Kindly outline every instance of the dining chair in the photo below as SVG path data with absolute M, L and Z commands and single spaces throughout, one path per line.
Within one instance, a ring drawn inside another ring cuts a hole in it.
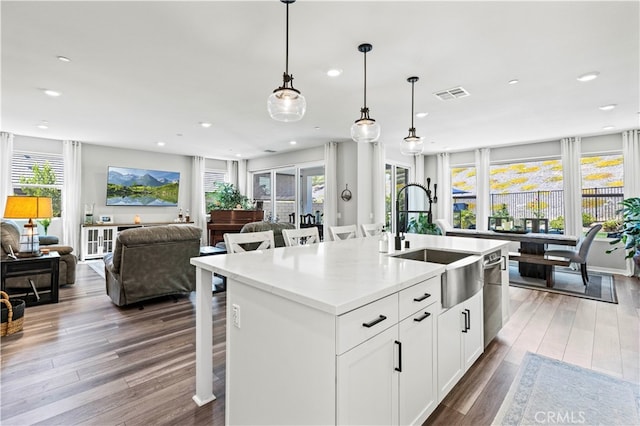
M 309 228 L 293 229 L 283 229 L 282 233 L 284 240 L 285 246 L 289 247 L 294 246 L 316 244 L 320 242 L 319 232 L 317 227 L 307 227 Z
M 225 233 L 224 237 L 226 249 L 228 254 L 259 250 L 271 249 L 275 248 L 274 235 L 273 230 L 269 230 L 267 231 L 236 233 Z
M 381 223 L 371 223 L 367 224 L 361 224 L 361 228 L 362 230 L 363 236 L 367 237 L 368 236 L 376 236 L 381 234 L 383 229 L 383 224 Z
M 583 283 L 586 286 L 589 280 L 587 269 L 587 258 L 590 247 L 593 240 L 602 227 L 602 224 L 596 224 L 590 228 L 584 238 L 581 238 L 575 250 L 546 250 L 545 255 L 561 257 L 566 258 L 570 261 L 580 264 Z
M 358 236 L 357 226 L 354 223 L 353 225 L 335 226 L 329 226 L 329 232 L 332 240 L 335 241 L 357 238 Z
M 313 214 L 309 213 L 308 213 L 304 215 L 300 215 L 300 224 L 303 225 L 314 225 L 316 221 L 315 222 L 315 217 Z

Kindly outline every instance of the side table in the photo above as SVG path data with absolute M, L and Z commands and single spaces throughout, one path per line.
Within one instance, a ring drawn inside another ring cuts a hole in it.
M 8 257 L 1 258 L 1 290 L 6 292 L 11 295 L 26 293 L 24 297 L 27 306 L 31 306 L 48 303 L 58 303 L 59 299 L 59 261 L 60 257 L 57 252 L 53 251 L 38 257 L 19 258 L 15 259 Z M 28 280 L 32 288 L 7 288 L 6 281 L 8 278 L 19 277 L 28 277 L 36 275 L 50 275 L 49 287 L 37 287 L 31 278 Z M 29 296 L 31 291 L 33 291 L 33 297 Z

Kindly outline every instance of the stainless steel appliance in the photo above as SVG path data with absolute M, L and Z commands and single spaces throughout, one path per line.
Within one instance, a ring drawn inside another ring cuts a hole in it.
M 497 334 L 502 327 L 502 272 L 506 267 L 506 259 L 502 256 L 500 251 L 495 251 L 484 256 L 484 275 L 483 298 L 484 322 L 484 343 L 486 347 Z

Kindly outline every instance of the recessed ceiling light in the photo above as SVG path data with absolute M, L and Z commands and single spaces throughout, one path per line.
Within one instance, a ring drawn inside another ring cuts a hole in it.
M 611 130 L 615 128 L 615 126 L 611 125 L 606 125 L 608 126 L 604 126 L 603 129 L 604 130 Z
M 47 95 L 53 97 L 57 97 L 61 95 L 61 93 L 53 90 L 48 89 L 44 89 L 43 92 Z
M 288 143 L 291 145 L 296 145 L 297 143 L 297 141 L 293 140 Z
M 419 112 L 414 115 L 418 118 L 423 118 L 427 116 L 428 114 L 428 112 Z
M 315 126 L 314 129 L 316 130 L 320 130 L 320 127 L 319 126 Z M 639 113 L 640 115 L 640 112 Z
M 38 124 L 36 127 L 40 129 L 48 129 L 48 125 L 44 123 L 40 123 L 42 124 Z
M 241 155 L 243 154 L 238 153 L 234 156 L 239 157 L 243 156 Z
M 509 83 L 507 84 L 511 85 L 518 84 L 519 82 L 519 80 L 517 79 L 513 79 L 507 82 Z
M 212 126 L 212 123 L 208 122 L 199 122 L 200 126 L 204 128 L 208 128 Z
M 336 77 L 341 75 L 343 71 L 340 69 L 331 69 L 327 71 L 327 75 L 331 77 Z
M 599 72 L 596 71 L 592 72 L 586 73 L 578 77 L 577 80 L 581 82 L 586 82 L 591 81 L 595 79 L 599 76 Z
M 609 105 L 604 105 L 599 107 L 600 110 L 605 111 L 609 111 L 614 109 L 617 105 L 615 104 L 607 104 Z
M 163 147 L 161 146 L 165 146 L 165 142 L 159 141 L 158 140 L 157 145 Z
M 61 56 L 57 56 L 57 59 L 63 62 L 71 62 L 71 59 L 67 58 L 69 57 Z

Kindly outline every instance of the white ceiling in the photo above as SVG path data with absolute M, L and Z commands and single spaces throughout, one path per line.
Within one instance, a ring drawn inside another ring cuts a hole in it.
M 639 126 L 640 72 L 639 1 L 525 2 L 340 1 L 300 0 L 290 6 L 290 42 L 289 69 L 308 104 L 306 116 L 297 123 L 282 123 L 271 120 L 266 110 L 266 98 L 282 81 L 284 66 L 285 5 L 276 0 L 234 1 L 57 2 L 1 1 L 2 69 L 2 130 L 24 135 L 217 158 L 252 158 L 267 155 L 264 150 L 284 151 L 321 145 L 326 142 L 350 140 L 350 126 L 359 116 L 363 93 L 363 54 L 356 51 L 359 43 L 370 42 L 374 50 L 367 54 L 368 102 L 372 117 L 379 121 L 387 150 L 396 149 L 411 125 L 411 86 L 405 79 L 416 74 L 415 110 L 429 113 L 428 117 L 414 120 L 418 136 L 424 136 L 428 153 L 618 132 Z M 457 86 L 463 86 L 472 96 L 443 102 L 432 93 Z M 592 70 L 601 73 L 595 81 L 580 83 L 575 78 Z M 344 71 L 340 77 L 330 79 L 325 72 L 334 67 Z M 55 99 L 44 95 L 42 89 L 54 89 L 63 94 Z M 597 109 L 604 104 L 618 104 L 612 112 Z M 59 54 L 72 59 L 68 64 L 55 59 Z M 201 121 L 213 122 L 211 129 L 198 126 Z M 35 127 L 46 119 L 49 129 Z M 508 85 L 510 79 L 519 79 L 520 84 Z

